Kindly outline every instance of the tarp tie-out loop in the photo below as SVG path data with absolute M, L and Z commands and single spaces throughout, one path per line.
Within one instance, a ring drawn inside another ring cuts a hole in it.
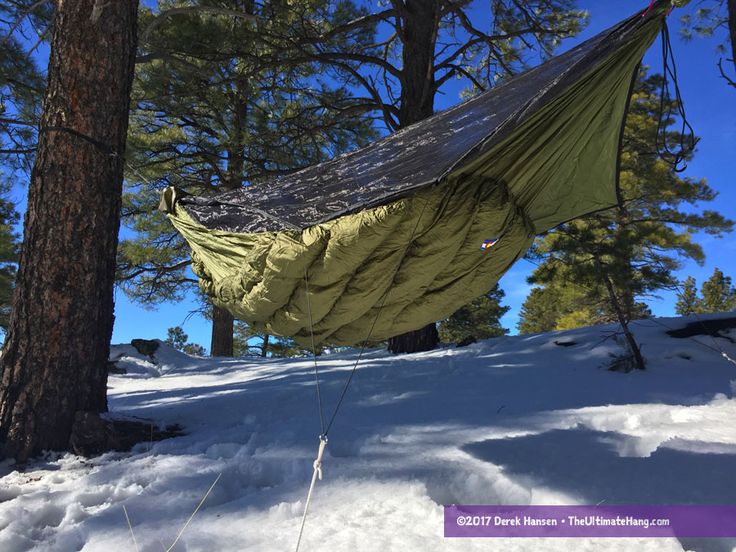
M 644 18 L 649 14 L 652 9 L 654 5 L 656 0 L 650 0 L 648 7 L 644 10 L 641 17 Z M 669 16 L 670 14 L 678 4 L 675 0 L 673 0 L 670 6 L 665 13 L 665 16 Z M 680 4 L 684 4 L 681 1 Z
M 650 0 L 649 6 L 646 9 L 642 14 L 642 18 L 646 17 L 646 16 L 651 10 L 655 2 L 655 0 Z
M 317 456 L 313 464 L 313 473 L 305 504 L 304 510 L 299 533 L 295 549 L 295 552 L 299 551 L 300 546 L 309 506 L 316 483 L 317 479 L 322 480 L 323 476 L 322 469 L 322 459 L 327 443 L 327 438 L 323 435 L 319 435 L 319 442 L 320 440 Z

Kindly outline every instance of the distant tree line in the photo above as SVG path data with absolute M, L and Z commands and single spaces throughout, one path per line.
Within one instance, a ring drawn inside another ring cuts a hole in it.
M 702 285 L 698 294 L 696 279 L 691 276 L 687 277 L 680 292 L 676 305 L 676 314 L 685 315 L 733 311 L 736 310 L 736 290 L 733 286 L 731 277 L 726 275 L 716 267 L 713 273 Z

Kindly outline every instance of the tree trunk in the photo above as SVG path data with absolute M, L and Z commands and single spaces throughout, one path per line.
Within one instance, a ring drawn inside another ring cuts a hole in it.
M 5 441 L 4 454 L 21 462 L 44 449 L 67 449 L 78 419 L 94 420 L 106 407 L 107 362 L 113 323 L 113 288 L 121 203 L 125 139 L 136 46 L 137 0 L 67 0 L 57 3 L 48 70 L 48 84 L 40 126 L 37 153 L 30 182 L 22 248 L 10 325 L 0 365 L 0 441 Z
M 404 20 L 402 59 L 403 57 L 402 84 L 399 111 L 399 125 L 403 127 L 425 119 L 433 114 L 434 97 L 436 90 L 434 78 L 434 64 L 435 45 L 440 13 L 440 6 L 438 0 L 407 0 L 404 8 L 406 12 Z M 395 354 L 433 350 L 440 342 L 435 322 L 420 329 L 390 338 L 387 350 Z
M 634 360 L 636 368 L 641 370 L 645 369 L 645 362 L 640 349 L 628 325 L 629 320 L 625 315 L 616 292 L 610 279 L 604 268 L 599 256 L 595 255 L 595 262 L 600 272 L 605 284 L 610 300 L 623 331 Z
M 269 334 L 264 334 L 263 339 L 261 351 L 261 357 L 267 357 L 269 342 Z
M 392 353 L 396 354 L 401 353 L 411 353 L 425 351 L 434 349 L 439 342 L 439 338 L 436 326 L 434 323 L 426 326 L 418 330 L 413 331 L 390 338 L 388 344 L 388 350 Z
M 434 66 L 435 45 L 440 14 L 440 8 L 438 0 L 406 0 L 404 8 L 405 12 L 402 42 L 402 78 L 399 111 L 399 125 L 403 127 L 420 121 L 432 115 L 435 95 Z
M 234 341 L 233 337 L 234 329 L 234 319 L 231 313 L 225 309 L 213 305 L 212 324 L 211 356 L 216 357 L 232 357 L 234 354 Z
M 244 96 L 244 84 L 236 80 L 231 108 L 233 126 L 230 141 L 226 148 L 227 164 L 226 178 L 221 183 L 222 190 L 233 190 L 242 187 L 245 163 L 243 138 L 245 130 L 247 111 L 247 102 Z M 213 305 L 211 348 L 211 356 L 230 357 L 234 356 L 234 317 L 226 310 Z M 248 9 L 248 13 L 253 13 L 252 2 L 246 2 Z

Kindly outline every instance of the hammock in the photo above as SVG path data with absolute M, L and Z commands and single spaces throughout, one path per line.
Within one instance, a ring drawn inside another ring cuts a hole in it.
M 348 346 L 368 339 L 383 340 L 450 316 L 457 309 L 493 288 L 504 273 L 528 250 L 535 236 L 569 220 L 617 205 L 618 154 L 631 90 L 641 58 L 660 30 L 670 2 L 661 1 L 566 52 L 474 98 L 358 150 L 294 173 L 210 197 L 193 197 L 171 187 L 163 192 L 161 207 L 192 248 L 192 268 L 212 301 L 264 333 L 293 337 L 299 343 L 323 343 Z

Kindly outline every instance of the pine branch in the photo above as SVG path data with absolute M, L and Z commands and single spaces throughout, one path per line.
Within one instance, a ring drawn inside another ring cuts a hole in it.
M 375 24 L 382 21 L 390 23 L 390 18 L 396 16 L 398 12 L 396 9 L 389 9 L 381 12 L 362 16 L 346 23 L 335 27 L 326 33 L 319 36 L 319 40 L 324 40 L 329 39 L 341 34 L 345 34 L 357 28 L 366 29 L 364 28 L 369 28 Z
M 166 266 L 140 267 L 132 272 L 126 273 L 122 276 L 118 275 L 117 281 L 129 281 L 134 279 L 137 277 L 147 273 L 152 273 L 158 275 L 175 272 L 183 269 L 190 265 L 192 261 L 188 259 L 172 265 Z M 126 271 L 131 267 L 124 267 L 121 269 L 124 273 Z M 192 281 L 196 283 L 196 280 L 187 280 L 186 278 L 182 281 Z
M 139 43 L 144 44 L 148 43 L 150 35 L 154 30 L 162 25 L 166 19 L 177 15 L 207 13 L 217 15 L 221 15 L 244 19 L 248 21 L 257 21 L 257 17 L 249 13 L 213 6 L 193 6 L 172 8 L 159 13 L 147 26 L 140 35 Z

